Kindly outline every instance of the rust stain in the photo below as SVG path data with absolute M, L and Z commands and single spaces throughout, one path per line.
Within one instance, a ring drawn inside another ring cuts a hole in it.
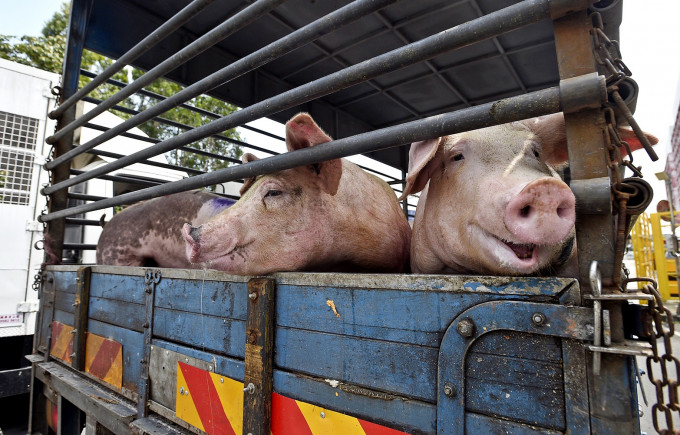
M 329 299 L 329 300 L 326 301 L 326 305 L 328 305 L 336 316 L 337 318 L 341 317 L 336 308 L 334 301 Z

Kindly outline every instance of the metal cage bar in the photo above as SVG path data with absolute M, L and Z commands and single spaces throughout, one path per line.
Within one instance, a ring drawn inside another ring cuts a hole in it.
M 96 108 L 67 125 L 46 140 L 49 144 L 58 140 L 93 118 L 148 84 L 206 50 L 216 43 L 251 23 L 286 0 L 261 0 L 253 3 L 189 45 L 160 64 L 108 99 Z
M 246 178 L 332 159 L 369 152 L 445 135 L 516 121 L 527 118 L 545 115 L 561 111 L 559 86 L 543 90 L 436 116 L 333 141 L 328 143 L 267 158 L 158 186 L 129 193 L 95 203 L 87 204 L 41 216 L 40 221 L 48 221 L 80 213 L 133 202 L 210 185 Z
M 93 139 L 76 150 L 73 150 L 62 157 L 49 163 L 45 166 L 49 169 L 70 160 L 77 155 L 102 143 L 120 133 L 140 124 L 185 102 L 197 96 L 238 77 L 307 44 L 329 32 L 352 22 L 397 0 L 357 0 L 349 5 L 339 9 L 330 14 L 243 58 L 227 66 L 203 79 L 117 126 L 108 132 Z M 111 108 L 111 103 L 102 103 L 102 107 Z M 142 89 L 139 85 L 135 89 Z
M 347 68 L 255 104 L 218 120 L 164 141 L 152 147 L 145 149 L 103 166 L 96 168 L 84 175 L 44 188 L 42 194 L 48 194 L 138 161 L 163 153 L 211 135 L 281 111 L 370 79 L 384 73 L 391 72 L 433 57 L 439 54 L 475 43 L 551 17 L 551 2 L 547 0 L 528 0 L 476 19 Z
M 50 118 L 55 119 L 63 114 L 66 109 L 70 107 L 83 97 L 87 95 L 99 85 L 149 50 L 201 11 L 215 0 L 195 0 L 185 7 L 127 52 L 90 82 L 77 92 L 71 96 L 58 107 L 49 113 Z

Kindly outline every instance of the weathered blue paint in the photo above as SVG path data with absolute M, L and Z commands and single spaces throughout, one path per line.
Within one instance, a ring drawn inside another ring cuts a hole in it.
M 462 421 L 476 428 L 522 432 L 568 430 L 580 434 L 587 423 L 581 417 L 582 409 L 572 406 L 564 397 L 579 397 L 578 391 L 588 390 L 571 376 L 564 375 L 566 361 L 562 354 L 563 337 L 590 338 L 583 328 L 590 310 L 563 306 L 560 301 L 573 300 L 579 289 L 572 281 L 546 278 L 521 278 L 398 276 L 393 288 L 389 276 L 369 276 L 364 280 L 341 274 L 318 276 L 324 285 L 305 284 L 313 275 L 282 274 L 277 290 L 276 313 L 274 389 L 281 394 L 408 432 L 431 433 L 462 429 Z M 186 279 L 164 277 L 156 287 L 152 344 L 214 364 L 215 371 L 236 380 L 243 380 L 247 294 L 246 281 L 218 281 L 214 273 L 195 271 Z M 88 327 L 92 332 L 121 341 L 125 359 L 124 386 L 134 392 L 141 370 L 144 306 L 143 277 L 101 273 L 93 268 Z M 72 325 L 75 284 L 70 285 L 66 273 L 55 272 L 60 277 L 54 319 Z M 447 409 L 442 394 L 442 380 L 457 372 L 463 407 Z M 450 337 L 459 319 L 473 317 L 478 328 L 472 339 L 454 343 Z M 541 327 L 531 324 L 531 314 L 540 309 L 548 317 Z M 570 362 L 579 359 L 575 352 L 569 351 Z
M 505 420 L 497 419 L 487 416 L 468 412 L 465 416 L 465 426 L 468 434 L 492 434 L 515 435 L 529 435 L 533 434 L 550 435 L 557 435 L 564 432 L 550 430 Z
M 492 331 L 514 331 L 584 340 L 592 340 L 592 332 L 584 326 L 591 320 L 592 311 L 584 308 L 528 302 L 506 301 L 494 301 L 474 306 L 460 315 L 447 330 L 441 344 L 438 360 L 438 391 L 437 395 L 438 411 L 437 433 L 442 434 L 465 434 L 465 413 L 466 401 L 470 393 L 465 387 L 465 377 L 469 348 L 476 339 Z M 474 328 L 468 336 L 458 333 L 457 328 L 460 321 L 473 322 Z M 532 323 L 533 313 L 543 313 L 546 321 L 539 325 Z M 550 404 L 546 404 L 543 410 L 535 408 L 527 413 L 542 417 Z M 536 418 L 529 418 L 525 415 L 519 418 L 525 421 L 536 421 Z M 547 419 L 544 425 L 555 426 Z M 566 427 L 571 427 L 571 422 L 566 422 Z M 446 394 L 448 390 L 454 394 Z

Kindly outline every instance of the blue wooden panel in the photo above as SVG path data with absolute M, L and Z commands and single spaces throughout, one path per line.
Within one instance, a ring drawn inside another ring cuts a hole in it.
M 438 346 L 444 331 L 450 322 L 469 307 L 493 299 L 518 299 L 517 295 L 478 293 L 459 293 L 448 291 L 437 292 L 375 289 L 361 289 L 284 285 L 277 285 L 276 318 L 277 325 L 297 328 L 392 341 L 406 342 L 429 346 Z M 335 314 L 329 306 L 327 301 L 332 301 L 339 316 Z
M 72 326 L 74 325 L 74 317 L 73 313 L 69 313 L 61 310 L 55 310 L 54 315 L 54 320 L 67 325 Z
M 55 271 L 53 272 L 54 280 L 54 290 L 75 294 L 76 290 L 76 282 L 77 272 Z
M 275 369 L 273 376 L 274 390 L 281 395 L 351 415 L 411 433 L 436 433 L 436 406 L 413 400 L 406 401 L 402 399 L 376 395 L 358 394 L 341 385 L 335 388 L 324 380 L 302 377 L 297 374 Z M 243 362 L 211 353 L 156 339 L 153 345 L 214 364 L 215 372 L 242 382 L 245 368 Z
M 143 332 L 144 316 L 144 305 L 128 302 L 91 296 L 89 303 L 89 318 L 95 320 L 107 323 L 129 329 L 139 332 Z
M 214 316 L 245 320 L 247 311 L 247 283 L 231 282 L 207 281 L 198 280 L 194 281 L 177 279 L 162 278 L 156 289 L 156 306 L 172 310 L 206 314 Z
M 287 328 L 277 328 L 275 335 L 275 367 L 286 370 L 302 372 L 307 374 L 385 391 L 434 403 L 437 391 L 437 357 L 440 350 L 436 348 L 375 340 Z
M 140 361 L 143 355 L 143 334 L 133 331 L 94 320 L 89 320 L 88 325 L 88 331 L 101 336 L 114 340 L 122 345 L 123 368 L 123 387 L 132 391 L 137 392 L 138 381 L 141 375 L 141 365 Z
M 75 301 L 75 294 L 61 291 L 57 291 L 55 298 L 55 308 L 67 312 L 74 313 L 74 307 L 73 305 Z
M 535 435 L 539 434 L 550 435 L 557 435 L 563 433 L 560 432 L 519 423 L 507 421 L 473 413 L 467 413 L 465 417 L 465 425 L 467 434 L 492 434 L 515 435 Z
M 514 331 L 496 331 L 484 335 L 474 342 L 470 350 L 472 352 L 485 353 L 503 356 L 529 359 L 539 361 L 546 361 L 562 363 L 562 349 L 561 339 L 554 337 L 523 333 Z
M 245 322 L 241 321 L 200 314 L 176 311 L 157 307 L 154 312 L 154 323 L 153 336 L 205 350 L 210 350 L 218 353 L 240 358 L 244 358 L 245 348 Z
M 133 276 L 93 273 L 90 282 L 90 296 L 121 301 L 129 301 L 138 304 L 144 304 L 144 276 Z

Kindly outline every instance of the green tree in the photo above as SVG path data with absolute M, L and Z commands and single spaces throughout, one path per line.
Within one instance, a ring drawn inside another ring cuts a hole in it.
M 12 61 L 61 74 L 65 50 L 69 11 L 69 3 L 64 3 L 61 7 L 43 27 L 41 37 L 0 35 L 0 57 Z M 166 154 L 166 158 L 170 163 L 205 171 L 211 171 L 230 166 L 229 162 L 189 152 L 175 150 Z M 239 146 L 224 140 L 209 137 L 188 146 L 226 157 L 239 159 L 243 152 Z M 238 108 L 220 100 L 206 95 L 202 95 L 190 100 L 188 104 L 224 117 Z M 193 111 L 183 108 L 175 108 L 165 113 L 160 117 L 191 127 L 197 127 L 211 120 Z M 180 133 L 185 130 L 155 121 L 149 121 L 138 127 L 151 137 L 161 140 L 167 139 Z M 99 73 L 112 64 L 113 60 L 85 49 L 80 67 L 94 73 Z M 182 89 L 182 85 L 163 79 L 158 79 L 144 89 L 166 97 L 173 95 Z M 135 95 L 118 104 L 138 111 L 142 111 L 156 104 L 156 100 L 150 97 Z M 115 74 L 112 78 L 124 83 L 129 83 L 143 75 L 143 71 L 135 68 L 127 68 Z M 105 83 L 90 93 L 90 97 L 102 100 L 116 93 L 120 88 Z M 235 128 L 220 134 L 238 141 L 242 140 Z M 116 110 L 117 115 L 126 119 L 132 115 Z M 80 88 L 91 79 L 80 76 Z

